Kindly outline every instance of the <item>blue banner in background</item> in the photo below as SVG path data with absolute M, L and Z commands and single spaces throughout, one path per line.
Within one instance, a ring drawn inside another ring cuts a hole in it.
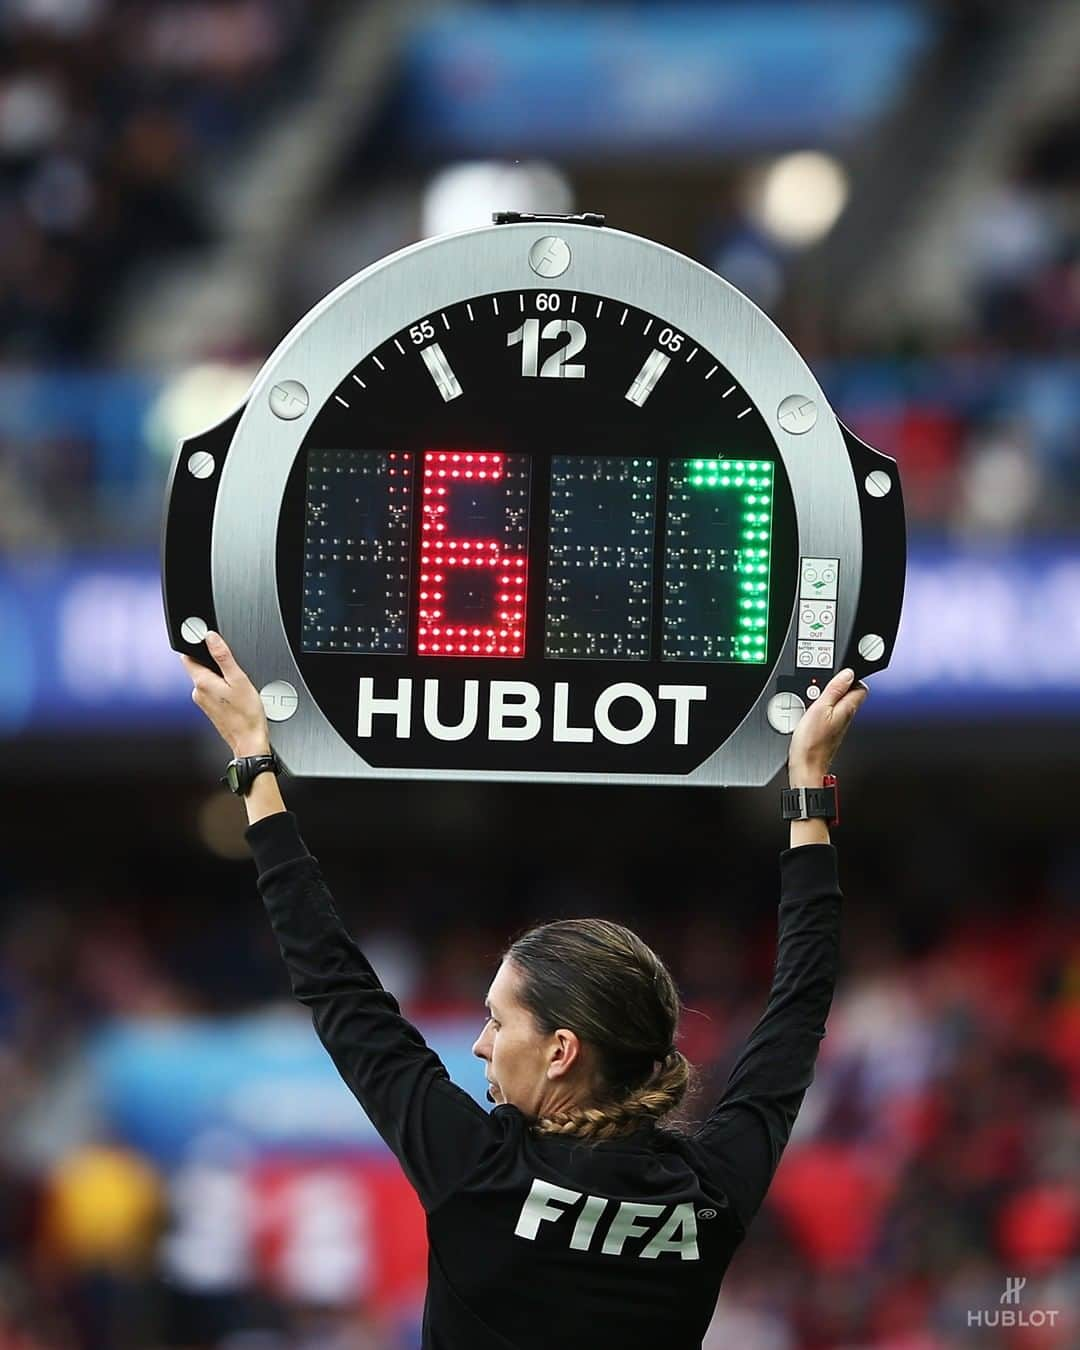
M 217 1130 L 257 1151 L 297 1153 L 384 1148 L 375 1129 L 341 1079 L 312 1027 L 310 1015 L 302 1009 L 278 1008 L 234 1019 L 143 1020 L 112 1023 L 97 1034 L 90 1047 L 90 1063 L 100 1109 L 113 1131 L 166 1168 L 179 1162 L 197 1139 Z M 428 1025 L 428 1039 L 453 1079 L 486 1106 L 483 1066 L 470 1052 L 480 1025 L 477 1017 L 467 1023 L 449 1018 Z
M 1005 713 L 1049 716 L 1080 715 L 1080 544 L 1073 539 L 1059 544 L 960 548 L 937 544 L 915 548 L 910 554 L 904 608 L 892 666 L 871 680 L 879 714 L 894 719 L 928 714 L 960 721 Z
M 868 724 L 934 716 L 961 721 L 999 716 L 1080 716 L 1080 541 L 1072 540 L 976 548 L 921 541 L 911 548 L 904 613 L 892 666 L 873 679 L 874 696 L 863 714 Z M 0 738 L 27 733 L 189 731 L 203 730 L 205 720 L 190 701 L 190 684 L 166 639 L 157 558 L 151 554 L 0 563 L 0 620 L 4 657 L 0 664 Z
M 896 98 L 930 32 L 926 15 L 914 5 L 891 0 L 806 4 L 776 2 L 767 4 L 669 5 L 443 9 L 417 28 L 406 54 L 404 118 L 411 141 L 425 151 L 489 154 L 529 149 L 564 155 L 672 150 L 690 153 L 812 146 L 849 141 Z
M 0 736 L 14 736 L 24 732 L 107 731 L 196 728 L 203 719 L 190 700 L 190 683 L 167 641 L 157 558 L 144 553 L 132 556 L 24 559 L 0 563 L 0 630 L 3 634 L 4 659 L 0 663 Z

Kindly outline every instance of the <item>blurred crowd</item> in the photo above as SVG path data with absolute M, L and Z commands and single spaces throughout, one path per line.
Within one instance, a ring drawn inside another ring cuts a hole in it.
M 1062 1349 L 1080 1339 L 1080 925 L 1073 875 L 1033 875 L 1023 896 L 956 894 L 947 909 L 917 904 L 900 925 L 858 871 L 849 876 L 843 974 L 815 1080 L 768 1199 L 727 1279 L 708 1346 L 760 1350 L 834 1350 L 838 1347 L 931 1350 L 991 1344 Z M 90 1048 L 105 1029 L 127 1018 L 162 1028 L 195 1016 L 229 1018 L 287 997 L 286 977 L 250 877 L 250 901 L 142 904 L 97 896 L 7 903 L 0 932 L 0 1160 L 5 1198 L 0 1223 L 0 1345 L 6 1350 L 91 1350 L 145 1346 L 265 1347 L 272 1350 L 401 1350 L 415 1343 L 418 1304 L 371 1305 L 350 1246 L 348 1208 L 333 1188 L 308 1178 L 288 1298 L 261 1282 L 244 1251 L 255 1216 L 245 1184 L 267 1160 L 250 1158 L 235 1140 L 206 1140 L 174 1169 L 139 1153 L 101 1110 Z M 704 1072 L 690 1120 L 707 1108 L 762 1008 L 774 954 L 774 922 L 743 923 L 704 905 L 706 879 L 691 880 L 677 909 L 662 915 L 609 880 L 601 896 L 584 896 L 585 879 L 565 874 L 528 899 L 548 911 L 596 907 L 637 922 L 673 966 L 686 1006 L 680 1043 Z M 463 922 L 447 891 L 404 892 L 379 879 L 366 905 L 339 905 L 390 986 L 429 1031 L 444 1019 L 474 1019 L 521 901 Z M 1007 1276 L 1025 1277 L 1024 1308 L 1058 1313 L 1039 1333 L 999 1341 L 969 1326 L 968 1311 L 997 1309 Z M 414 1251 L 416 1299 L 422 1286 L 423 1252 Z
M 307 47 L 325 3 L 316 0 L 7 0 L 0 13 L 0 361 L 67 364 L 97 357 L 117 300 L 138 282 L 140 267 L 207 244 L 216 226 L 205 203 L 205 170 L 239 147 L 273 101 L 301 74 Z
M 965 260 L 979 332 L 986 343 L 1010 349 L 1076 353 L 1080 338 L 1080 101 L 1060 112 L 1038 130 L 1016 162 L 1012 174 L 984 199 L 974 201 L 969 212 Z
M 1034 131 L 1009 176 L 967 203 L 956 265 L 967 289 L 967 321 L 940 346 L 915 337 L 911 350 L 884 360 L 847 360 L 820 372 L 842 418 L 870 443 L 895 456 L 901 467 L 910 524 L 916 529 L 942 530 L 963 541 L 1002 541 L 1032 533 L 1074 533 L 1080 516 L 1080 263 L 1080 102 L 1074 102 Z
M 109 363 L 109 332 L 119 310 L 152 272 L 178 256 L 207 247 L 218 234 L 208 184 L 241 155 L 259 121 L 305 76 L 320 22 L 337 0 L 7 0 L 0 8 L 0 380 L 5 413 L 0 419 L 0 552 L 55 551 L 74 545 L 144 542 L 152 535 L 151 511 L 140 517 L 137 541 L 116 525 L 132 512 L 131 492 L 119 506 L 110 494 L 118 438 L 127 437 L 126 461 L 160 493 L 156 464 L 137 419 L 143 399 L 128 381 L 97 376 Z
M 153 441 L 149 415 L 166 379 L 110 371 L 110 326 L 148 272 L 179 254 L 197 254 L 219 236 L 210 183 L 245 148 L 275 102 L 295 91 L 336 3 L 332 0 L 10 0 L 0 16 L 0 552 L 153 543 L 167 461 Z M 1080 153 L 1080 105 L 1073 102 L 1033 128 L 1010 173 L 970 204 L 955 264 L 967 289 L 967 318 L 952 330 L 857 359 L 830 339 L 827 296 L 814 327 L 823 340 L 812 362 L 842 418 L 901 463 L 912 526 L 972 538 L 1010 539 L 1031 531 L 1071 531 L 1080 515 Z M 753 283 L 762 265 L 781 273 L 798 259 L 745 232 L 733 207 L 731 220 L 700 220 L 696 231 L 703 257 L 772 308 Z M 281 335 L 251 334 L 251 353 L 268 353 Z M 387 192 L 400 194 L 419 168 L 405 166 Z M 192 408 L 185 426 L 202 428 L 215 418 Z M 780 298 L 785 286 L 775 278 L 766 291 Z M 395 236 L 385 248 L 412 242 Z

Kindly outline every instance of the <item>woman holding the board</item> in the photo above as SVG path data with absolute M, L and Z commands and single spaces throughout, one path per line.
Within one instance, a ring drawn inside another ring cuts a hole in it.
M 321 874 L 283 803 L 274 772 L 259 771 L 244 794 L 259 886 L 298 1000 L 310 1008 L 315 1028 L 343 1078 L 402 1165 L 428 1216 L 429 1272 L 423 1350 L 525 1350 L 558 1344 L 561 1350 L 697 1350 L 713 1312 L 722 1276 L 764 1198 L 812 1075 L 836 979 L 841 897 L 828 825 L 821 819 L 791 821 L 790 848 L 782 853 L 777 962 L 768 1004 L 703 1126 L 693 1134 L 662 1126 L 685 1094 L 691 1069 L 676 1045 L 680 1002 L 661 958 L 628 928 L 602 920 L 566 920 L 534 928 L 510 946 L 489 987 L 484 1025 L 473 1051 L 484 1063 L 491 1112 L 453 1083 L 341 923 Z M 205 639 L 221 675 L 181 656 L 194 685 L 192 696 L 237 757 L 266 756 L 265 769 L 274 768 L 261 698 L 219 635 Z M 788 764 L 791 786 L 819 787 L 867 691 L 847 669 L 833 678 L 800 720 L 791 740 Z

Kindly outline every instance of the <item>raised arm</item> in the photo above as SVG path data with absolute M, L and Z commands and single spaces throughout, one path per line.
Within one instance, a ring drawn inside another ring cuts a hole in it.
M 707 1154 L 707 1166 L 731 1202 L 740 1222 L 745 1229 L 764 1199 L 810 1082 L 833 993 L 837 971 L 840 903 L 835 849 L 829 843 L 800 846 L 781 854 L 782 893 L 775 972 L 766 1008 L 741 1051 L 718 1103 L 697 1135 L 698 1144 Z
M 274 774 L 259 774 L 245 799 L 250 824 L 246 835 L 258 868 L 258 885 L 288 970 L 294 996 L 311 1010 L 314 1027 L 342 1077 L 398 1159 L 426 1208 L 432 1208 L 474 1167 L 493 1136 L 489 1114 L 450 1080 L 443 1065 L 383 986 L 367 960 L 340 920 L 318 865 L 299 836 L 295 816 L 286 810 Z M 222 672 L 220 677 L 183 657 L 194 682 L 193 697 L 237 756 L 268 752 L 269 740 L 260 698 L 221 638 L 210 633 L 206 644 Z
M 841 901 L 836 852 L 824 820 L 792 821 L 790 848 L 781 855 L 781 892 L 775 972 L 766 1008 L 739 1055 L 721 1097 L 696 1137 L 707 1158 L 707 1164 L 729 1199 L 744 1230 L 761 1206 L 811 1080 L 837 976 Z M 819 787 L 852 720 L 868 691 L 845 669 L 828 684 L 797 726 L 789 752 L 789 785 Z
M 259 869 L 258 885 L 288 970 L 294 996 L 311 1011 L 314 1028 L 341 1076 L 398 1159 L 426 1208 L 432 1208 L 474 1168 L 493 1136 L 490 1116 L 466 1093 L 450 1081 L 444 1066 L 378 979 L 372 967 L 339 918 L 317 862 L 305 848 L 291 811 L 267 815 L 249 828 L 246 835 Z

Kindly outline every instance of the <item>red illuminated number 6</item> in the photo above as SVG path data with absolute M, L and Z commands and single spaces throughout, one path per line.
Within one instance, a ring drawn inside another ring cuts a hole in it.
M 506 551 L 502 528 L 506 497 L 500 497 L 487 537 L 465 537 L 453 534 L 450 527 L 451 507 L 455 494 L 505 482 L 506 472 L 505 454 L 440 451 L 424 454 L 417 652 L 428 655 L 523 657 L 526 604 L 526 558 Z M 490 596 L 485 612 L 464 619 L 453 614 L 453 598 L 469 588 L 472 579 Z

